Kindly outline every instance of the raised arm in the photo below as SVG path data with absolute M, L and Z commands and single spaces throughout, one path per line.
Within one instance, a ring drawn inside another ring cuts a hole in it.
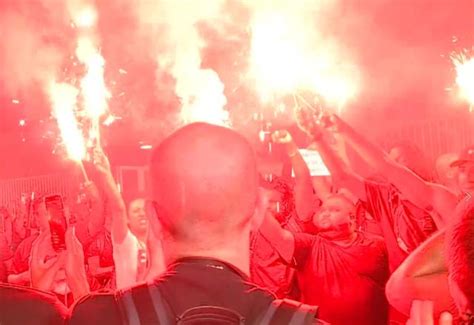
M 346 143 L 350 145 L 376 172 L 385 176 L 389 182 L 393 184 L 411 201 L 420 207 L 429 209 L 434 208 L 441 216 L 443 220 L 435 220 L 438 227 L 442 227 L 455 208 L 457 203 L 457 199 L 456 195 L 444 186 L 433 184 L 424 180 L 408 168 L 393 161 L 379 148 L 365 138 L 337 116 L 331 115 L 331 129 L 336 132 L 342 135 Z
M 362 200 L 366 199 L 365 189 L 363 179 L 356 175 L 351 170 L 350 172 L 342 159 L 334 150 L 325 139 L 325 131 L 321 126 L 316 123 L 315 119 L 307 114 L 298 114 L 298 125 L 314 142 L 317 150 L 321 156 L 326 166 L 329 170 L 331 174 L 333 182 L 339 188 L 346 188 L 355 194 Z
M 295 199 L 295 207 L 298 218 L 305 222 L 310 221 L 315 211 L 314 200 L 313 184 L 309 170 L 307 165 L 299 151 L 297 146 L 293 140 L 291 134 L 285 130 L 282 130 L 272 133 L 272 140 L 276 143 L 282 144 L 290 160 L 295 174 L 295 187 L 294 191 Z
M 348 169 L 347 167 L 338 155 L 334 151 L 324 139 L 322 135 L 314 138 L 318 152 L 319 152 L 325 164 L 331 173 L 334 182 L 337 188 L 346 188 L 357 196 L 361 200 L 366 201 L 366 193 L 363 179 Z
M 94 151 L 93 161 L 98 173 L 103 189 L 107 207 L 107 212 L 112 214 L 112 223 L 111 228 L 112 237 L 116 243 L 121 243 L 125 238 L 128 231 L 127 213 L 124 201 L 119 191 L 111 171 L 110 165 L 107 158 L 102 150 L 96 149 Z
M 103 198 L 100 195 L 95 183 L 89 181 L 84 184 L 84 188 L 87 195 L 90 200 L 91 208 L 90 212 L 91 216 L 89 219 L 88 228 L 90 236 L 94 236 L 105 228 L 105 214 L 103 202 Z
M 293 235 L 290 231 L 283 229 L 276 219 L 269 213 L 267 213 L 268 201 L 268 192 L 264 189 L 260 189 L 259 202 L 255 212 L 258 216 L 254 217 L 262 221 L 259 231 L 267 240 L 271 242 L 273 246 L 284 260 L 289 263 L 292 261 L 295 245 L 295 240 Z

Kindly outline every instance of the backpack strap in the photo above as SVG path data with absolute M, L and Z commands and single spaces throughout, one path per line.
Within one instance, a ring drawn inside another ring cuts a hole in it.
M 146 325 L 150 324 L 170 325 L 174 324 L 171 317 L 172 313 L 169 306 L 163 298 L 159 290 L 156 285 L 143 284 L 124 291 L 120 291 L 117 295 L 117 301 L 122 313 L 122 318 L 125 324 L 132 325 Z
M 157 285 L 153 284 L 148 286 L 149 293 L 154 307 L 155 312 L 159 319 L 159 325 L 174 325 L 176 322 L 176 317 L 170 306 L 166 300 L 163 296 L 160 290 Z
M 122 323 L 125 325 L 139 325 L 140 321 L 137 310 L 130 291 L 118 291 L 115 296 L 117 304 L 119 307 L 121 313 Z
M 277 299 L 272 302 L 264 314 L 259 323 L 263 325 L 274 325 L 278 324 L 299 325 L 314 324 L 318 310 L 318 307 L 308 305 L 288 299 Z
M 262 325 L 270 325 L 270 323 L 274 315 L 282 302 L 283 301 L 278 299 L 273 301 L 272 302 L 259 322 Z

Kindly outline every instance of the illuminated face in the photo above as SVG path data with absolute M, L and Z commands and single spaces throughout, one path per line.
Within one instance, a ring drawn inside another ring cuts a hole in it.
M 458 184 L 461 190 L 465 192 L 472 193 L 474 193 L 474 161 L 469 161 L 459 166 L 458 179 Z
M 148 230 L 148 219 L 146 214 L 145 199 L 136 199 L 130 203 L 128 211 L 129 226 L 131 231 L 134 233 L 141 233 Z
M 313 218 L 313 222 L 316 227 L 321 230 L 325 231 L 351 228 L 353 220 L 353 205 L 345 199 L 339 197 L 333 196 L 335 197 L 328 197 L 323 203 L 320 209 Z

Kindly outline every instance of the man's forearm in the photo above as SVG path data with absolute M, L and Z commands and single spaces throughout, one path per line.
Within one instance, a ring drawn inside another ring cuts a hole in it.
M 294 191 L 295 199 L 295 205 L 297 216 L 303 221 L 309 221 L 314 213 L 315 208 L 313 205 L 313 195 L 314 197 L 313 185 L 309 169 L 297 147 L 294 145 L 293 147 L 287 148 L 287 152 L 290 159 L 293 170 L 295 174 L 295 187 Z
M 321 156 L 324 163 L 329 170 L 331 174 L 334 185 L 338 188 L 346 188 L 359 198 L 359 199 L 364 200 L 366 199 L 365 188 L 362 179 L 347 170 L 347 168 L 342 160 L 322 137 L 314 139 L 316 140 L 316 147 Z
M 349 125 L 344 122 L 344 127 L 340 134 L 341 134 L 345 142 L 351 146 L 358 154 L 361 157 L 373 168 L 379 173 L 383 173 L 387 163 L 386 159 L 386 155 L 383 150 L 367 139 L 355 130 Z
M 283 229 L 276 219 L 271 216 L 267 214 L 264 218 L 263 222 L 259 230 L 261 234 L 270 242 L 284 260 L 290 263 L 293 257 L 295 244 L 293 234 L 287 230 Z

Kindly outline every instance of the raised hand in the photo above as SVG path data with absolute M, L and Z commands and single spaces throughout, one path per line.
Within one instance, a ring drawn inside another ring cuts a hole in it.
M 88 293 L 89 293 L 89 286 L 87 281 L 87 277 L 85 272 L 84 259 L 84 254 L 82 245 L 79 241 L 75 235 L 74 228 L 70 227 L 66 232 L 65 237 L 66 245 L 67 251 L 66 249 L 65 269 L 68 283 L 73 293 L 75 299 Z
M 274 143 L 283 144 L 288 144 L 293 142 L 293 139 L 291 135 L 288 131 L 284 130 L 277 130 L 271 134 L 272 139 Z
M 94 182 L 90 181 L 88 181 L 83 184 L 84 191 L 87 196 L 93 200 L 100 200 L 100 197 L 98 189 Z
M 313 136 L 314 131 L 318 128 L 317 121 L 317 115 L 313 112 L 307 109 L 303 109 L 301 108 L 296 111 L 296 121 L 298 126 L 302 131 L 311 136 Z
M 107 157 L 101 148 L 97 147 L 95 147 L 92 152 L 92 162 L 95 167 L 99 172 L 104 173 L 110 173 L 111 169 L 109 161 Z
M 294 156 L 297 152 L 298 148 L 291 135 L 288 131 L 284 130 L 277 130 L 271 134 L 272 141 L 275 143 L 283 145 L 287 153 L 290 157 Z
M 319 125 L 323 128 L 331 132 L 337 133 L 342 132 L 344 131 L 347 126 L 347 125 L 340 117 L 335 114 L 329 114 L 331 115 L 326 115 L 322 116 L 319 120 Z

